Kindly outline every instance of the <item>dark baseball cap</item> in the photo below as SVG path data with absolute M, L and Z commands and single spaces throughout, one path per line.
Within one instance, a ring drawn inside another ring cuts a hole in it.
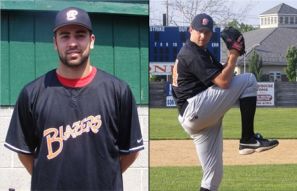
M 199 30 L 205 29 L 211 31 L 213 30 L 213 19 L 208 15 L 204 13 L 202 13 L 197 15 L 196 15 L 193 20 L 191 24 L 192 28 L 198 31 Z
M 56 30 L 64 26 L 69 25 L 79 25 L 84 27 L 91 31 L 92 31 L 92 25 L 89 16 L 87 12 L 81 9 L 74 7 L 69 7 L 67 8 L 62 10 L 58 12 L 56 16 L 55 23 L 53 31 L 56 32 Z

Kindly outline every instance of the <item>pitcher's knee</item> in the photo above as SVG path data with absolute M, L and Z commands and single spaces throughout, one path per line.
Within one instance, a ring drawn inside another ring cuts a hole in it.
M 249 78 L 250 88 L 253 88 L 256 92 L 258 88 L 257 80 L 254 74 L 250 73 L 248 74 L 250 74 Z
M 256 84 L 257 84 L 257 80 L 254 74 L 252 73 L 247 73 L 250 75 L 249 80 L 251 83 Z
M 242 74 L 239 75 L 242 75 L 243 79 L 244 77 L 245 79 L 246 80 L 252 84 L 257 83 L 257 80 L 254 74 L 252 73 L 246 73 Z
M 243 77 L 246 84 L 246 91 L 250 93 L 248 94 L 255 94 L 255 96 L 258 88 L 257 80 L 254 74 L 252 73 L 244 73 L 246 74 L 242 74 L 243 76 L 241 77 Z

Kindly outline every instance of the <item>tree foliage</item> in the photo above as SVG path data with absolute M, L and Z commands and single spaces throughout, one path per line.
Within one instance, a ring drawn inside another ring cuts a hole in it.
M 246 32 L 251 31 L 256 29 L 254 26 L 245 24 L 243 23 L 239 23 L 238 20 L 234 19 L 226 25 L 231 26 L 237 29 L 241 32 L 243 33 Z
M 289 80 L 290 81 L 296 81 L 296 77 L 297 73 L 296 75 L 297 65 L 297 48 L 293 46 L 291 47 L 287 50 L 286 58 L 287 62 L 287 66 L 286 71 L 287 77 Z
M 249 68 L 249 72 L 254 74 L 257 80 L 257 81 L 261 81 L 262 79 L 262 70 L 263 62 L 261 57 L 253 50 L 252 55 L 248 63 Z

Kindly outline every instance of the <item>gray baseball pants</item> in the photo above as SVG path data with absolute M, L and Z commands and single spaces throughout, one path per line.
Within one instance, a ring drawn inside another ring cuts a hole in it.
M 206 90 L 187 100 L 188 101 L 188 105 L 184 112 L 183 116 L 179 115 L 178 119 L 183 128 L 192 138 L 203 170 L 203 174 L 201 186 L 212 191 L 216 191 L 218 188 L 223 176 L 223 161 L 222 157 L 223 147 L 222 129 L 221 127 L 224 114 L 242 98 L 256 96 L 257 94 L 257 82 L 255 76 L 249 73 L 241 74 L 233 77 L 232 81 L 228 89 L 222 89 L 214 85 L 210 87 Z

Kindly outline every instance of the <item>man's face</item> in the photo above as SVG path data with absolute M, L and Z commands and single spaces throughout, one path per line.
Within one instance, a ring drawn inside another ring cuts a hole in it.
M 89 57 L 90 49 L 92 49 L 94 45 L 95 37 L 93 34 L 91 34 L 89 30 L 81 26 L 77 25 L 69 25 L 60 28 L 56 31 L 54 39 L 55 48 L 58 52 L 61 63 L 69 67 L 78 67 L 87 64 L 89 60 Z
M 202 47 L 206 47 L 211 38 L 212 34 L 212 31 L 210 31 L 206 29 L 198 30 L 198 31 L 193 29 L 192 27 L 189 28 L 191 36 L 190 39 L 199 46 Z

